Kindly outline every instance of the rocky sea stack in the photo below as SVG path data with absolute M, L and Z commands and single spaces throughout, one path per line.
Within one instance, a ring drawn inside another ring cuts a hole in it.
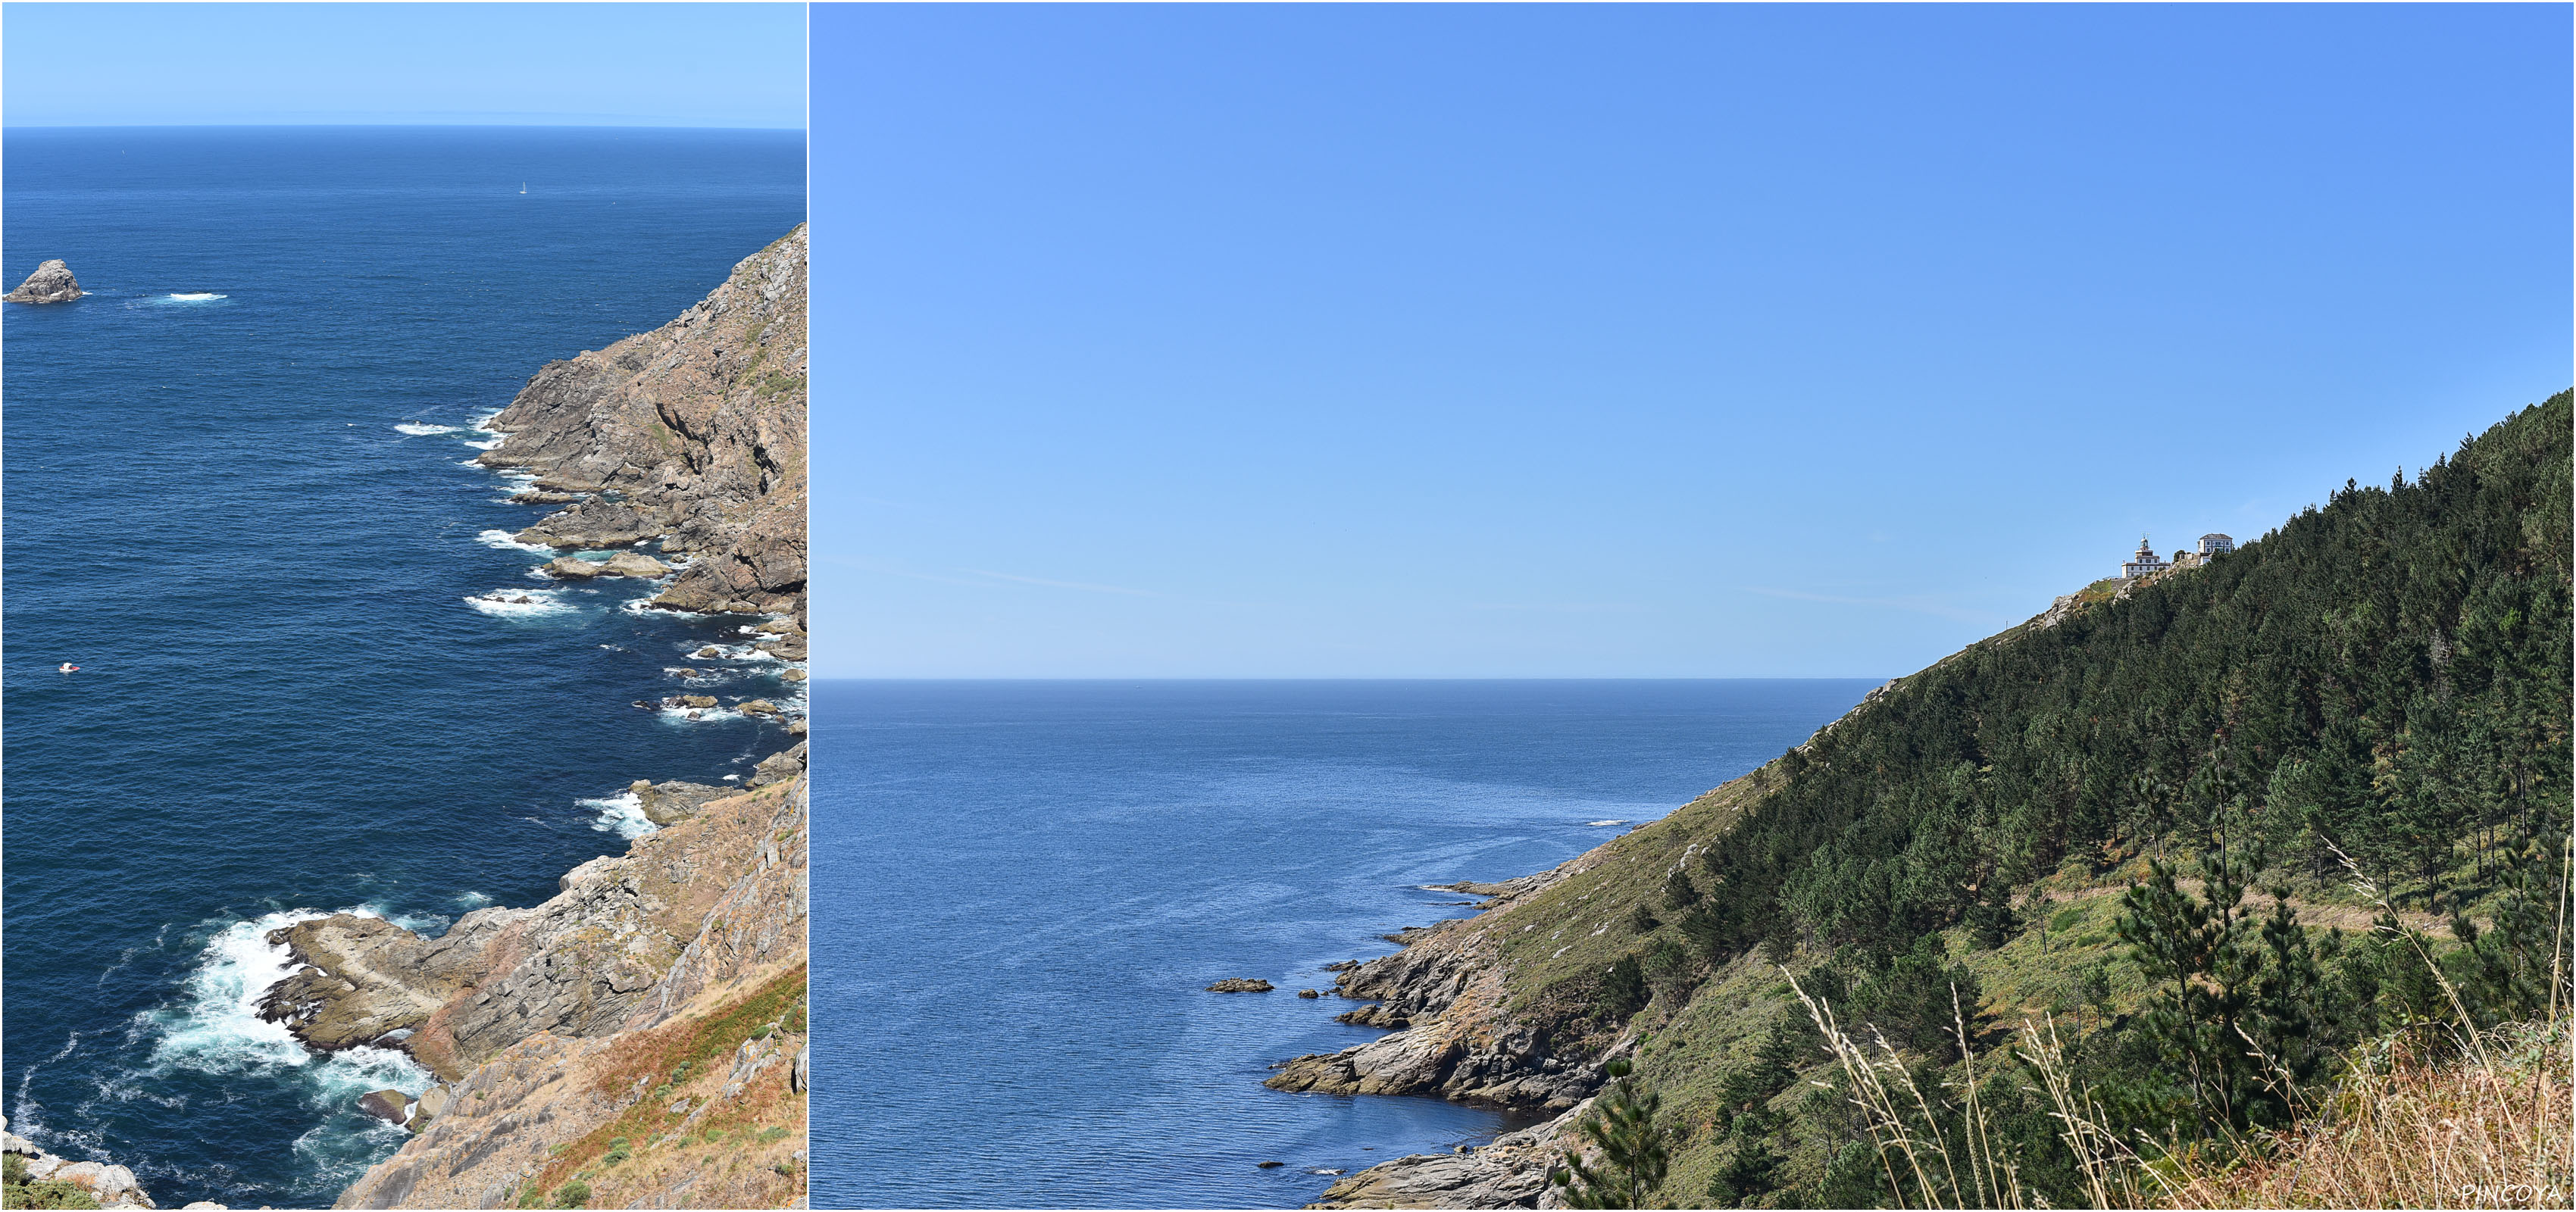
M 29 304 L 67 302 L 81 298 L 84 294 L 64 260 L 54 259 L 45 261 L 14 290 L 0 298 L 5 301 Z

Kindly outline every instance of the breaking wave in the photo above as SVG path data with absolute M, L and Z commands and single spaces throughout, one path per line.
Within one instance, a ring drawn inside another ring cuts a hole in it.
M 558 599 L 563 590 L 536 589 L 532 590 L 496 589 L 487 593 L 467 596 L 462 600 L 472 608 L 485 614 L 497 617 L 530 617 L 571 612 L 578 607 Z
M 611 797 L 578 800 L 579 805 L 596 810 L 592 828 L 605 832 L 615 833 L 630 840 L 654 831 L 659 828 L 645 816 L 638 796 L 631 791 Z
M 510 532 L 497 529 L 490 529 L 479 532 L 476 537 L 483 544 L 494 549 L 511 550 L 552 555 L 555 549 L 544 545 L 527 543 L 516 540 Z

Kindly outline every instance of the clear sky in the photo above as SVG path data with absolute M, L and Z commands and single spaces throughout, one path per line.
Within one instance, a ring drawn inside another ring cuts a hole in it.
M 2572 380 L 2568 6 L 1002 7 L 816 6 L 814 123 L 817 676 L 1897 676 L 2115 571 L 2144 531 L 2166 553 L 2211 530 L 2253 539 L 2351 477 L 2382 483 Z
M 418 4 L 88 4 L 8 3 L 0 15 L 0 119 L 12 126 L 256 124 L 612 125 L 801 128 L 805 119 L 804 4 L 508 3 Z

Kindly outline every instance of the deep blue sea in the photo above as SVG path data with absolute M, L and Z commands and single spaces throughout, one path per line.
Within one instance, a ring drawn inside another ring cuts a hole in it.
M 54 307 L 0 306 L 5 369 L 5 806 L 5 1102 L 12 1128 L 63 1154 L 128 1163 L 160 1204 L 321 1206 L 402 1137 L 355 1112 L 359 1092 L 428 1080 L 392 1052 L 314 1058 L 249 1010 L 280 964 L 259 935 L 295 915 L 358 908 L 434 931 L 473 906 L 540 902 L 570 866 L 623 848 L 638 823 L 613 799 L 633 778 L 717 780 L 785 743 L 776 728 L 736 718 L 684 723 L 628 704 L 675 689 L 664 668 L 735 624 L 626 612 L 634 587 L 552 590 L 527 575 L 542 558 L 498 540 L 542 511 L 501 501 L 504 478 L 465 464 L 491 436 L 472 430 L 544 363 L 666 322 L 805 215 L 801 133 L 328 128 L 7 131 L 4 274 L 12 287 L 42 259 L 65 258 L 91 297 Z M 776 666 L 732 660 L 722 694 L 777 693 Z M 468 602 L 499 588 L 532 601 Z
M 1468 912 L 1461 895 L 1420 885 L 1505 878 L 1551 867 L 1778 755 L 1859 701 L 1870 681 L 1372 682 L 825 682 L 815 690 L 816 1080 L 812 1190 L 816 1207 L 1296 1207 L 1317 1198 L 1338 1171 L 1481 1140 L 1510 1126 L 1501 1115 L 1430 1099 L 1284 1094 L 1259 1085 L 1274 1061 L 1363 1043 L 1381 1033 L 1332 1021 L 1351 1002 L 1295 998 L 1298 988 L 1332 988 L 1323 964 L 1393 951 L 1378 935 Z M 1273 994 L 1214 995 L 1202 987 L 1232 975 L 1270 979 Z

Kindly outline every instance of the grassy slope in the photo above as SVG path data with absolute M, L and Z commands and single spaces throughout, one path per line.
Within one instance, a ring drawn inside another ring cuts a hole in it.
M 1638 1076 L 1662 1097 L 1665 1120 L 1682 1134 L 1663 1196 L 1686 1206 L 1704 1190 L 1727 1152 L 1712 1123 L 1726 1074 L 1746 1062 L 1767 1027 L 1782 1015 L 1806 1015 L 1782 971 L 1754 951 L 1704 974 L 1677 1006 L 1662 993 L 1623 1027 L 1592 1021 L 1590 1010 L 1599 977 L 1617 957 L 1638 953 L 1653 933 L 1678 934 L 1669 920 L 1680 916 L 1660 903 L 1665 879 L 1707 846 L 1726 844 L 1728 832 L 1784 775 L 1775 761 L 1597 849 L 1569 866 L 1567 877 L 1544 891 L 1474 921 L 1468 928 L 1488 941 L 1505 960 L 1511 1013 L 1548 1024 L 1564 1047 L 1596 1055 L 1631 1036 L 1639 1038 Z M 1950 955 L 1978 973 L 1982 986 L 1990 1033 L 2054 1011 L 2065 1025 L 2133 1012 L 2145 992 L 2145 981 L 2113 940 L 2119 892 L 2144 874 L 2143 854 L 2106 845 L 2107 871 L 2073 860 L 2022 895 L 2024 931 L 1993 951 L 1971 947 L 1963 928 L 1944 932 Z M 2261 884 L 2285 883 L 2311 932 L 2366 929 L 2371 913 L 2339 878 L 2320 879 L 2301 871 L 2274 869 Z M 1800 1187 L 1822 1175 L 1827 1143 L 1797 1139 L 1786 1159 L 1783 1187 Z M 2111 989 L 2108 1004 L 2086 1009 L 2074 995 L 2079 974 L 2098 964 Z M 2078 609 L 2116 608 L 2117 580 L 2090 585 L 2079 594 Z M 1802 1079 L 1773 1101 L 1779 1110 L 1823 1093 Z M 2010 644 L 2036 628 L 2035 619 L 1970 647 Z M 1642 935 L 1631 920 L 1640 903 L 1665 923 Z M 2410 924 L 2440 938 L 2448 928 L 2427 915 L 2407 913 Z M 1870 704 L 1832 727 L 1867 727 Z M 1826 1067 L 1820 1054 L 1803 1078 L 1822 1078 Z M 1800 954 L 1788 960 L 1795 971 L 1822 957 Z M 2161 576 L 2197 576 L 2197 563 Z
M 788 1062 L 805 1044 L 806 968 L 801 964 L 745 991 L 719 1000 L 704 1012 L 621 1038 L 592 1084 L 598 1094 L 610 1098 L 642 1082 L 650 1094 L 606 1124 L 557 1148 L 552 1162 L 522 1185 L 521 1207 L 562 1206 L 566 1186 L 578 1181 L 589 1188 L 588 1207 L 623 1207 L 680 1195 L 690 1207 L 800 1207 L 805 1194 L 805 1169 L 792 1155 L 806 1147 L 807 1095 L 788 1088 Z M 775 1042 L 780 1054 L 733 1099 L 721 1099 L 737 1051 L 750 1040 Z M 687 1120 L 684 1134 L 668 1107 L 681 1097 L 709 1110 Z

